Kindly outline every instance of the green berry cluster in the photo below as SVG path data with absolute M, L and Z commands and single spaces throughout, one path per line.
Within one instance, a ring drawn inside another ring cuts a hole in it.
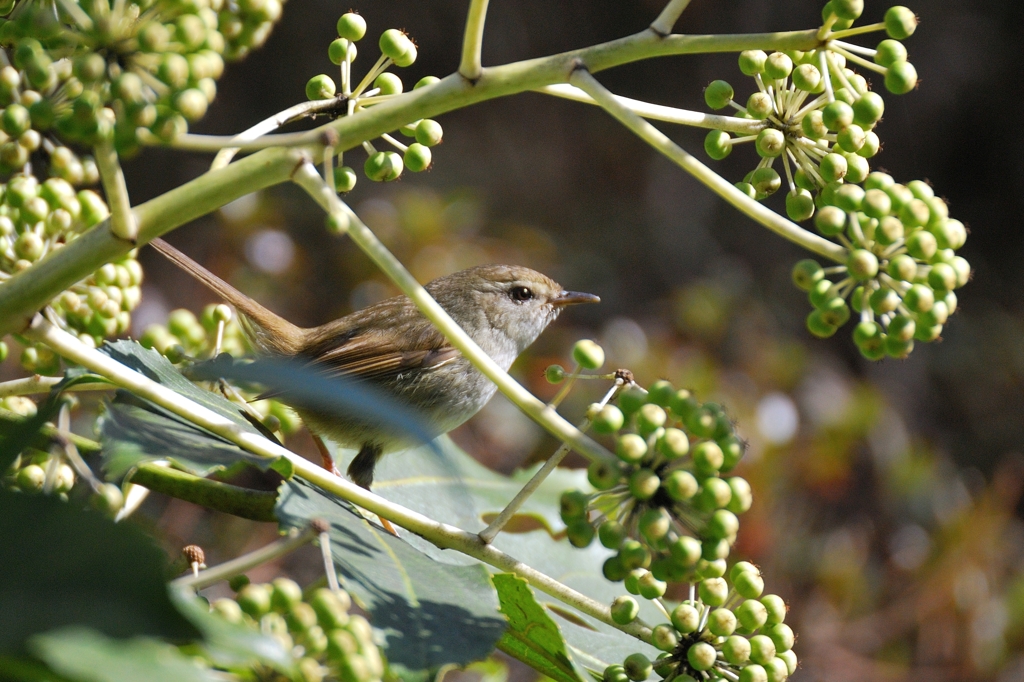
M 86 189 L 76 191 L 75 183 L 95 182 L 95 167 L 90 160 L 80 160 L 67 147 L 56 147 L 50 154 L 49 172 L 54 176 L 40 182 L 34 175 L 21 171 L 0 187 L 0 280 L 24 270 L 51 252 L 59 249 L 110 215 L 107 205 L 96 192 Z M 130 326 L 130 314 L 141 301 L 142 270 L 133 252 L 118 261 L 107 264 L 54 299 L 45 310 L 50 320 L 79 336 L 80 340 L 95 347 L 105 338 L 124 333 Z M 53 375 L 60 372 L 60 361 L 50 350 L 27 343 L 20 357 L 22 367 L 33 373 Z
M 5 108 L 3 122 L 20 121 L 41 135 L 55 135 L 64 140 L 91 145 L 112 140 L 121 155 L 131 155 L 145 139 L 170 140 L 187 130 L 188 124 L 202 118 L 216 95 L 216 81 L 223 73 L 225 58 L 237 59 L 264 42 L 281 13 L 281 0 L 249 0 L 229 3 L 222 0 L 140 0 L 45 4 L 22 0 L 9 7 L 7 17 L 0 26 L 0 44 L 6 49 L 6 63 L 13 65 L 0 81 L 0 102 Z
M 881 143 L 874 129 L 885 111 L 882 97 L 869 89 L 869 82 L 847 65 L 857 65 L 884 75 L 885 88 L 897 95 L 914 89 L 918 77 L 901 42 L 915 31 L 917 19 L 907 7 L 891 7 L 880 26 L 890 36 L 871 49 L 844 42 L 844 37 L 865 32 L 850 27 L 863 11 L 863 0 L 830 0 L 823 9 L 823 47 L 809 52 L 741 52 L 739 70 L 755 79 L 758 89 L 743 107 L 735 103 L 732 85 L 716 80 L 704 91 L 707 104 L 718 110 L 732 105 L 742 117 L 763 122 L 742 138 L 718 129 L 707 135 L 704 147 L 711 158 L 722 159 L 738 144 L 752 141 L 762 160 L 736 187 L 752 198 L 761 200 L 783 187 L 783 178 L 774 166 L 780 158 L 788 188 L 785 208 L 790 219 L 800 222 L 812 219 L 819 234 L 846 247 L 846 263 L 826 269 L 811 259 L 799 262 L 792 273 L 796 285 L 808 292 L 814 309 L 807 318 L 807 327 L 816 337 L 830 337 L 851 318 L 851 308 L 861 316 L 853 335 L 856 344 L 866 358 L 907 357 L 916 341 L 936 341 L 949 315 L 956 311 L 956 290 L 970 279 L 970 264 L 955 253 L 965 243 L 967 232 L 961 221 L 950 218 L 947 204 L 922 180 L 898 185 L 889 174 L 871 171 L 869 160 L 878 153 Z
M 56 495 L 66 502 L 72 490 L 81 480 L 74 470 L 61 455 L 29 447 L 18 455 L 3 476 L 3 488 L 30 494 L 43 493 Z M 124 498 L 119 487 L 109 483 L 94 483 L 90 495 L 91 506 L 112 517 L 123 507 Z M 31 399 L 21 396 L 9 396 L 0 400 L 0 409 L 21 417 L 30 418 L 37 414 L 37 406 Z
M 417 56 L 417 47 L 408 35 L 397 29 L 389 29 L 383 32 L 378 41 L 381 55 L 372 69 L 357 84 L 352 77 L 352 65 L 358 54 L 356 43 L 366 35 L 366 21 L 354 11 L 341 16 L 337 23 L 338 38 L 329 45 L 328 55 L 332 62 L 340 67 L 340 89 L 333 78 L 326 74 L 319 74 L 308 81 L 305 92 L 309 100 L 336 99 L 339 103 L 339 115 L 351 115 L 363 108 L 378 104 L 403 93 L 405 85 L 398 75 L 388 70 L 391 66 L 406 67 L 414 63 Z M 406 146 L 391 135 L 382 136 L 387 143 L 399 151 L 378 151 L 369 141 L 363 143 L 369 157 L 364 164 L 364 174 L 376 183 L 397 180 L 404 171 L 419 172 L 428 169 L 432 162 L 431 148 L 442 141 L 443 131 L 439 123 L 430 119 L 422 119 L 400 128 L 400 133 L 415 140 Z M 356 184 L 357 174 L 351 167 L 342 165 L 342 159 L 339 155 L 338 166 L 334 173 L 336 191 L 349 193 Z M 412 89 L 426 87 L 440 81 L 435 77 L 430 76 L 420 79 Z
M 236 357 L 245 356 L 249 347 L 244 331 L 229 307 L 223 304 L 210 304 L 204 308 L 199 317 L 188 309 L 176 309 L 169 314 L 167 324 L 153 324 L 146 328 L 138 341 L 145 347 L 155 350 L 176 364 L 191 362 L 198 358 L 208 358 L 217 353 L 227 353 Z M 294 434 L 301 426 L 301 420 L 291 408 L 273 399 L 249 401 L 245 405 L 259 415 L 261 422 L 272 432 L 279 432 L 283 435 Z M 221 343 L 217 347 L 218 336 Z
M 604 546 L 617 552 L 603 566 L 604 575 L 613 582 L 627 579 L 636 569 L 650 569 L 651 590 L 663 594 L 667 583 L 691 580 L 710 565 L 722 566 L 735 541 L 739 525 L 738 516 L 750 508 L 752 500 L 750 485 L 740 477 L 723 478 L 741 459 L 746 445 L 736 436 L 733 424 L 721 406 L 710 402 L 701 403 L 687 390 L 676 390 L 668 381 L 657 381 L 646 391 L 634 385 L 619 393 L 616 404 L 592 405 L 588 413 L 594 431 L 614 437 L 618 463 L 595 462 L 588 470 L 588 479 L 597 492 L 568 491 L 561 497 L 561 513 L 570 541 L 577 546 L 588 546 L 596 535 Z
M 371 626 L 364 617 L 350 612 L 351 599 L 347 592 L 320 588 L 305 597 L 299 585 L 288 578 L 279 578 L 268 584 L 250 584 L 243 576 L 232 581 L 232 586 L 238 588 L 235 599 L 221 598 L 211 603 L 211 612 L 232 623 L 248 625 L 276 638 L 295 658 L 298 675 L 294 679 L 300 682 L 319 682 L 325 679 L 335 679 L 344 682 L 370 682 L 383 679 L 386 664 L 375 642 Z
M 691 589 L 690 598 L 670 610 L 670 622 L 653 627 L 651 643 L 664 652 L 653 662 L 641 653 L 631 654 L 620 664 L 608 665 L 603 674 L 604 682 L 641 682 L 655 672 L 662 679 L 689 682 L 700 680 L 721 679 L 733 682 L 782 682 L 797 669 L 798 660 L 792 649 L 796 634 L 784 622 L 787 610 L 785 602 L 777 595 L 763 595 L 764 582 L 757 568 L 748 562 L 739 562 L 729 571 L 728 580 L 723 573 L 702 577 Z M 633 597 L 621 596 L 611 606 L 613 619 L 622 624 L 633 622 L 640 607 Z
M 917 180 L 901 185 L 886 173 L 872 172 L 862 184 L 840 183 L 826 185 L 818 196 L 820 207 L 813 222 L 823 236 L 840 240 L 848 248 L 846 264 L 824 268 L 814 260 L 802 260 L 793 268 L 793 282 L 807 293 L 814 309 L 807 318 L 807 327 L 816 337 L 829 337 L 851 317 L 851 309 L 860 316 L 852 337 L 865 358 L 906 357 L 913 349 L 915 341 L 930 342 L 938 339 L 948 318 L 958 308 L 955 290 L 967 283 L 972 272 L 969 263 L 955 252 L 966 242 L 967 230 L 960 221 L 949 217 L 946 203 L 925 182 Z

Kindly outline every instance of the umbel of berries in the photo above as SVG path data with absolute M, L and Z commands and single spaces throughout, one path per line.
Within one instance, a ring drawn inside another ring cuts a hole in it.
M 829 337 L 852 316 L 856 318 L 853 340 L 866 358 L 905 357 L 913 350 L 915 341 L 930 342 L 939 339 L 946 321 L 958 308 L 955 290 L 967 283 L 972 272 L 969 263 L 955 252 L 966 242 L 967 230 L 960 221 L 949 217 L 948 207 L 927 183 L 915 180 L 902 186 L 886 173 L 874 172 L 861 185 L 849 183 L 826 186 L 817 198 L 821 206 L 813 221 L 819 232 L 848 246 L 846 263 L 825 268 L 814 260 L 799 261 L 793 269 L 793 283 L 807 292 L 813 309 L 807 319 L 807 328 L 818 337 Z
M 784 622 L 787 608 L 784 601 L 776 595 L 763 595 L 764 583 L 756 567 L 746 562 L 739 562 L 732 568 L 727 579 L 724 575 L 704 578 L 692 588 L 690 598 L 670 610 L 670 622 L 654 626 L 650 643 L 663 652 L 653 663 L 644 654 L 631 654 L 620 664 L 610 665 L 603 673 L 604 682 L 641 682 L 655 672 L 661 679 L 688 682 L 699 680 L 722 679 L 732 682 L 782 682 L 796 670 L 798 661 L 794 652 L 795 634 Z M 638 605 L 632 597 L 624 596 L 612 603 L 612 617 L 622 625 L 636 618 Z
M 585 547 L 596 535 L 604 546 L 617 552 L 604 564 L 604 575 L 615 582 L 628 578 L 634 570 L 649 569 L 652 593 L 664 594 L 666 583 L 690 580 L 713 565 L 723 567 L 739 528 L 738 515 L 748 510 L 752 502 L 750 485 L 740 477 L 723 478 L 741 459 L 745 444 L 736 436 L 732 422 L 718 404 L 700 402 L 687 390 L 675 390 L 668 381 L 657 381 L 647 392 L 635 386 L 621 393 L 616 403 L 592 410 L 593 430 L 614 436 L 619 461 L 613 465 L 594 463 L 587 474 L 596 492 L 569 491 L 562 495 L 561 511 L 571 543 Z
M 225 58 L 238 58 L 264 42 L 281 14 L 281 0 L 265 0 L 227 3 L 222 0 L 189 0 L 185 2 L 143 0 L 41 3 L 24 0 L 15 3 L 0 27 L 0 45 L 7 49 L 9 63 L 26 76 L 28 86 L 4 106 L 22 106 L 30 113 L 32 128 L 43 134 L 55 134 L 66 140 L 92 145 L 113 140 L 120 154 L 135 152 L 143 135 L 168 140 L 187 130 L 188 124 L 202 118 L 216 94 L 216 81 L 223 72 Z

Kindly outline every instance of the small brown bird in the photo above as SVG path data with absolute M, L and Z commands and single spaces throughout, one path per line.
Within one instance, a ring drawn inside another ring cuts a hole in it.
M 432 437 L 453 430 L 479 411 L 495 393 L 497 387 L 456 350 L 405 295 L 390 298 L 318 327 L 302 328 L 292 324 L 243 294 L 160 238 L 150 244 L 237 309 L 244 329 L 259 352 L 278 358 L 298 359 L 327 375 L 364 381 L 418 412 Z M 597 295 L 567 291 L 548 277 L 525 267 L 484 264 L 430 281 L 425 288 L 484 351 L 507 371 L 518 355 L 529 346 L 566 305 L 599 302 Z M 383 454 L 412 445 L 403 434 L 336 414 L 327 414 L 293 405 L 313 433 L 328 437 L 343 446 L 360 449 L 346 472 L 353 481 L 368 490 L 372 482 L 374 467 Z M 325 468 L 335 469 L 329 453 L 318 439 Z M 287 393 L 276 397 L 287 403 Z

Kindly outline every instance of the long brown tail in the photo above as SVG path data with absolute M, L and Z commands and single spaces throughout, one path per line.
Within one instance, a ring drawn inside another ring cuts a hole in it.
M 176 265 L 190 274 L 227 302 L 231 304 L 241 313 L 255 344 L 264 351 L 290 356 L 299 352 L 304 344 L 306 331 L 282 318 L 239 291 L 223 280 L 162 239 L 156 238 L 149 243 L 157 250 Z

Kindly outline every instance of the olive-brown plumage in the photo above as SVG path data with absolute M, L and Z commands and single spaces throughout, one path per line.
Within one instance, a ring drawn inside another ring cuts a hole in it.
M 301 360 L 324 374 L 367 382 L 421 414 L 432 437 L 448 432 L 472 417 L 493 395 L 497 387 L 467 361 L 421 313 L 407 296 L 395 296 L 318 327 L 302 328 L 288 322 L 240 292 L 162 240 L 156 238 L 151 245 L 235 307 L 253 344 L 264 354 Z M 517 356 L 554 320 L 565 305 L 598 301 L 597 296 L 567 291 L 545 275 L 525 267 L 506 265 L 483 265 L 429 281 L 425 288 L 484 351 L 507 371 Z M 312 432 L 360 450 L 347 471 L 352 481 L 369 489 L 375 464 L 384 453 L 412 445 L 400 433 L 338 414 L 328 414 L 293 404 Z M 278 399 L 289 404 L 288 394 L 279 394 Z

